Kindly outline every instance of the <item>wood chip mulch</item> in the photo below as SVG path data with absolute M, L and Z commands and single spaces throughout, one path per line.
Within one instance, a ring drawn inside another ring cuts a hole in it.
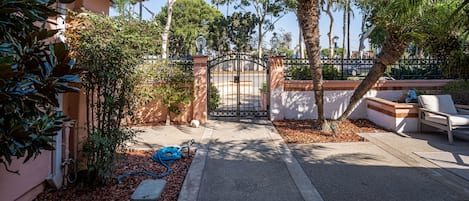
M 86 186 L 82 183 L 78 182 L 66 188 L 58 190 L 47 190 L 36 197 L 36 200 L 40 201 L 47 200 L 55 201 L 56 200 L 79 200 L 83 201 L 106 200 L 130 200 L 130 197 L 142 180 L 155 178 L 145 175 L 135 175 L 124 178 L 119 184 L 111 184 L 103 186 Z M 160 174 L 165 172 L 166 168 L 158 162 L 151 160 L 151 156 L 156 152 L 153 151 L 129 151 L 120 155 L 124 156 L 119 161 L 113 173 L 113 178 L 115 178 L 126 173 L 134 171 L 147 171 L 156 174 Z M 159 201 L 173 201 L 177 199 L 186 175 L 192 161 L 192 158 L 182 158 L 172 163 L 170 163 L 171 171 L 169 175 L 163 178 L 167 183 Z
M 299 144 L 316 143 L 346 142 L 362 142 L 366 140 L 362 137 L 357 134 L 360 133 L 367 133 L 388 132 L 371 122 L 362 118 L 357 120 L 347 120 L 343 122 L 338 126 L 338 130 L 335 135 L 332 132 L 326 133 L 311 128 L 316 128 L 318 124 L 316 120 L 284 120 L 274 121 L 273 123 L 276 128 L 286 143 L 295 143 Z

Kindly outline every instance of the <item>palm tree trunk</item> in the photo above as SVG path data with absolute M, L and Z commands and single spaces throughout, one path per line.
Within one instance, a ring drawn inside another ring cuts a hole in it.
M 302 59 L 304 55 L 303 40 L 303 34 L 301 26 L 299 21 L 298 20 L 299 30 L 299 36 L 298 41 L 299 49 L 298 53 L 299 51 L 299 58 Z
M 351 4 L 350 6 L 351 2 L 348 0 L 347 1 L 347 5 L 346 3 L 347 9 L 347 59 L 350 59 L 351 50 L 350 47 L 350 28 L 351 14 L 352 10 L 351 12 Z
M 343 63 L 344 54 L 345 50 L 345 46 L 347 31 L 346 27 L 347 17 L 347 7 L 348 6 L 344 5 L 343 22 L 343 34 L 342 47 L 342 51 L 341 55 L 342 61 Z M 344 2 L 346 5 L 347 1 L 347 0 L 345 0 Z
M 319 4 L 318 0 L 299 0 L 298 3 L 297 10 L 300 26 L 302 29 L 307 52 L 310 64 L 313 81 L 313 85 L 315 100 L 317 106 L 317 110 L 318 120 L 322 130 L 324 126 L 327 125 L 326 119 L 324 118 L 323 95 L 323 88 L 322 69 L 320 63 L 319 28 Z
M 358 103 L 362 98 L 373 86 L 385 72 L 387 66 L 392 64 L 399 60 L 401 56 L 404 52 L 409 43 L 409 39 L 400 37 L 401 34 L 396 32 L 392 30 L 388 30 L 388 34 L 385 40 L 383 45 L 382 50 L 377 56 L 376 60 L 367 76 L 360 84 L 354 92 L 345 111 L 338 119 L 339 123 L 344 120 L 352 113 Z

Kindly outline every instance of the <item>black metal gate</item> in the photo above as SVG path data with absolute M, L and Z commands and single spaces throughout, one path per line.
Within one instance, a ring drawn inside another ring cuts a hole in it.
M 247 54 L 237 53 L 235 54 L 225 55 L 212 59 L 208 61 L 208 104 L 209 116 L 214 117 L 267 117 L 269 106 L 269 72 L 268 63 L 266 59 L 255 57 Z

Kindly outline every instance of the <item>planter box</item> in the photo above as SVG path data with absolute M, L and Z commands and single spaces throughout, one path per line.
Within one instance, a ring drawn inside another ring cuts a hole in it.
M 418 132 L 418 105 L 415 103 L 398 103 L 379 98 L 373 97 L 368 97 L 367 100 L 367 118 L 371 121 L 380 126 L 386 129 L 397 132 Z

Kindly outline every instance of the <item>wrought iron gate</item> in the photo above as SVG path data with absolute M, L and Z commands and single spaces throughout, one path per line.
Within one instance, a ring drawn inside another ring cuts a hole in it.
M 209 116 L 214 117 L 267 117 L 269 106 L 269 70 L 267 60 L 240 53 L 224 55 L 208 61 L 208 104 Z

